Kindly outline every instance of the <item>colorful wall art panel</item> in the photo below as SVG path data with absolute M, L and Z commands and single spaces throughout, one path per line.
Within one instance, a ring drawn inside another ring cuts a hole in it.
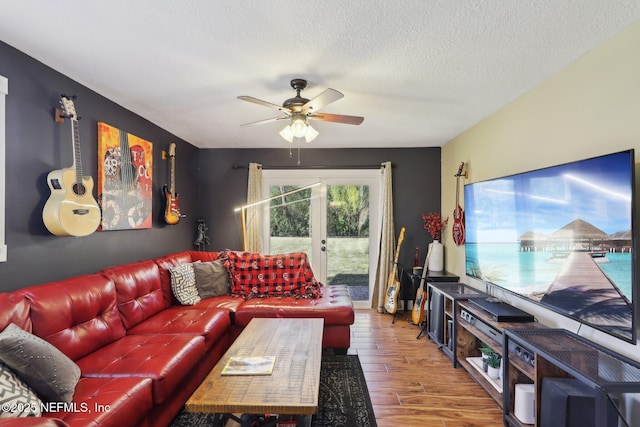
M 152 174 L 153 168 L 152 143 L 102 122 L 98 122 L 98 196 L 102 211 L 101 230 L 143 229 L 152 227 Z

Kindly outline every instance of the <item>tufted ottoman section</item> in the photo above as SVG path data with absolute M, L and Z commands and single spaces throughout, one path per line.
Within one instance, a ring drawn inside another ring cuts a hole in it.
M 186 334 L 168 335 L 128 335 L 110 344 L 103 347 L 76 361 L 82 372 L 83 377 L 96 378 L 108 378 L 125 377 L 148 378 L 152 379 L 153 403 L 158 404 L 165 402 L 178 387 L 179 383 L 188 377 L 189 372 L 201 361 L 205 352 L 204 338 L 198 335 Z
M 322 287 L 323 298 L 315 299 L 311 298 L 307 299 L 291 297 L 277 297 L 255 298 L 245 301 L 236 311 L 234 321 L 235 325 L 243 328 L 247 326 L 252 318 L 272 318 L 276 317 L 287 318 L 324 318 L 324 326 L 323 347 L 338 348 L 348 348 L 350 344 L 350 327 L 354 322 L 354 311 L 352 301 L 347 286 L 343 285 Z

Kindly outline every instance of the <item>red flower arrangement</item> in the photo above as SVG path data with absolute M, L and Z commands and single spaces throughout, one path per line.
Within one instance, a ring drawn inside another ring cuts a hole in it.
M 448 222 L 448 217 L 443 220 L 440 214 L 431 212 L 427 215 L 423 214 L 422 218 L 424 222 L 424 228 L 431 236 L 434 241 L 439 240 L 441 236 L 441 232 Z

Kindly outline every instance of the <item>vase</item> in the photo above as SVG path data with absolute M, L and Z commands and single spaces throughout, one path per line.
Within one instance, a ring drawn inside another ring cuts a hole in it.
M 488 369 L 488 376 L 493 379 L 499 379 L 500 373 L 500 369 L 499 367 L 495 367 L 489 366 Z
M 430 271 L 444 271 L 444 249 L 442 243 L 436 240 L 429 244 L 430 256 L 428 266 Z

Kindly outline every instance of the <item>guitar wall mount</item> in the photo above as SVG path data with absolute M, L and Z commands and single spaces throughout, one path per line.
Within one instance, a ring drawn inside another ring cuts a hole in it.
M 62 109 L 58 108 L 55 108 L 55 114 L 54 119 L 55 123 L 62 124 L 64 123 L 66 118 L 69 118 Z M 64 95 L 66 94 L 61 94 L 61 97 L 64 97 L 74 101 L 77 99 L 77 95 L 69 96 Z M 81 118 L 82 117 L 78 117 L 75 119 L 80 120 Z

